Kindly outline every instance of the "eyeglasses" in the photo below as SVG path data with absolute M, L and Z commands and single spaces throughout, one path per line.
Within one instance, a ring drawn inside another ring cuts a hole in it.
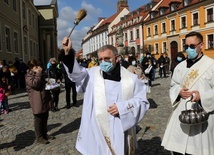
M 184 48 L 187 49 L 190 47 L 192 49 L 198 48 L 196 47 L 202 43 L 203 42 L 199 42 L 199 43 L 195 45 L 193 44 L 188 45 L 184 45 Z
M 117 57 L 115 56 L 112 58 L 107 57 L 103 58 L 99 58 L 98 60 L 100 64 L 102 61 L 109 62 L 113 62 L 111 61 Z

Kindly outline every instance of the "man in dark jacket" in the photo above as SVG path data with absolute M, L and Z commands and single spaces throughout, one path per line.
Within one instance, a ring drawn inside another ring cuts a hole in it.
M 165 59 L 163 55 L 163 52 L 158 60 L 159 68 L 159 73 L 161 79 L 162 77 L 162 75 L 163 73 L 165 78 L 166 76 L 166 63 Z
M 75 82 L 74 82 L 69 79 L 64 67 L 62 63 L 60 66 L 60 68 L 61 70 L 65 80 L 65 84 L 66 96 L 66 101 L 67 105 L 66 108 L 69 109 L 70 109 L 71 105 L 69 104 L 71 103 L 70 98 L 71 90 L 72 88 L 72 94 L 73 106 L 77 106 L 77 98 L 76 100 L 77 95 Z

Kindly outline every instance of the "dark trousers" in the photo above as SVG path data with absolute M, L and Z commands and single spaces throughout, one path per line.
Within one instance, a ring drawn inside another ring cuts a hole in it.
M 159 73 L 161 78 L 162 78 L 162 74 L 163 72 L 165 78 L 166 76 L 166 70 L 165 65 L 164 67 L 160 68 L 162 67 L 159 68 Z
M 73 105 L 75 105 L 77 101 L 76 97 L 77 97 L 76 87 L 75 82 L 68 82 L 65 84 L 66 96 L 66 100 L 67 106 L 70 106 L 71 100 L 70 102 L 71 98 L 70 100 L 71 88 L 72 90 L 72 95 Z
M 148 79 L 148 84 L 151 88 L 152 84 L 152 75 L 153 77 L 152 71 L 148 74 L 146 74 L 146 76 Z
M 55 89 L 51 91 L 52 95 L 52 102 L 54 107 L 57 108 L 58 108 L 58 104 L 59 100 L 60 89 Z
M 49 114 L 47 111 L 46 113 L 38 114 L 34 114 L 34 124 L 35 132 L 36 140 L 38 141 L 40 139 L 44 139 L 46 137 L 47 133 L 47 122 Z

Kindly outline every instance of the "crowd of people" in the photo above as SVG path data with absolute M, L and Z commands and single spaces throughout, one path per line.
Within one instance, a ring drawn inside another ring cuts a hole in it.
M 49 110 L 55 112 L 59 111 L 58 104 L 61 84 L 64 78 L 66 94 L 66 104 L 65 106 L 68 110 L 71 106 L 71 99 L 70 95 L 72 90 L 73 105 L 77 105 L 76 93 L 84 93 L 84 97 L 81 122 L 77 138 L 76 145 L 77 150 L 82 154 L 105 155 L 132 155 L 137 147 L 136 135 L 138 122 L 141 121 L 149 108 L 150 104 L 147 98 L 148 88 L 152 87 L 152 82 L 157 78 L 156 73 L 158 68 L 159 79 L 171 76 L 170 99 L 174 110 L 167 125 L 161 146 L 172 152 L 173 155 L 203 155 L 214 154 L 213 117 L 214 105 L 213 107 L 214 93 L 214 61 L 203 54 L 202 49 L 204 44 L 202 35 L 197 32 L 191 32 L 185 36 L 185 47 L 187 58 L 183 52 L 178 52 L 174 60 L 170 60 L 167 53 L 162 53 L 157 60 L 154 55 L 148 52 L 141 56 L 139 60 L 132 54 L 128 53 L 124 55 L 119 54 L 116 48 L 111 45 L 105 45 L 98 50 L 97 56 L 90 59 L 82 58 L 82 53 L 74 51 L 70 38 L 64 37 L 62 44 L 62 49 L 59 54 L 58 63 L 56 58 L 51 58 L 47 64 L 46 69 L 42 68 L 39 60 L 33 59 L 26 65 L 22 59 L 16 59 L 15 63 L 3 61 L 0 61 L 0 107 L 2 112 L 6 114 L 9 112 L 8 99 L 8 95 L 14 92 L 16 88 L 26 88 L 29 96 L 29 100 L 34 118 L 35 133 L 37 142 L 44 144 L 48 144 L 50 140 L 56 138 L 47 134 L 47 126 Z M 199 123 L 195 125 L 182 124 L 179 120 L 180 113 L 184 110 L 187 103 L 189 108 L 194 108 L 199 105 L 209 114 L 209 118 L 207 122 Z M 49 80 L 52 80 L 60 86 L 51 89 L 47 89 L 47 84 L 51 84 Z M 90 138 L 90 143 L 87 142 Z
M 27 66 L 26 65 L 21 58 L 15 58 L 15 62 L 13 63 L 12 61 L 8 61 L 8 64 L 6 60 L 0 60 L 0 115 L 3 114 L 8 114 L 10 110 L 9 107 L 8 100 L 8 96 L 11 94 L 15 93 L 16 88 L 25 89 L 25 75 L 27 70 Z

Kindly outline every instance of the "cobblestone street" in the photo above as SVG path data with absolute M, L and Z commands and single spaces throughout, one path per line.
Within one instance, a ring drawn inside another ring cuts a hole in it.
M 13 95 L 9 96 L 9 105 L 12 110 L 9 114 L 2 114 L 0 117 L 0 154 L 9 155 L 14 155 L 12 154 L 21 155 L 77 155 L 81 154 L 75 149 L 75 143 L 78 130 L 80 124 L 81 116 L 83 94 L 78 94 L 78 103 L 79 107 L 73 107 L 70 109 L 62 108 L 66 105 L 65 98 L 65 92 L 63 88 L 60 96 L 60 100 L 59 104 L 60 112 L 50 112 L 49 117 L 48 124 L 49 134 L 56 136 L 56 139 L 52 140 L 50 144 L 44 145 L 35 143 L 35 139 L 33 121 L 33 115 L 31 114 L 31 110 L 29 106 L 27 93 L 24 91 L 20 91 Z M 136 151 L 136 155 L 170 155 L 170 152 L 166 151 L 160 146 L 168 118 L 172 110 L 169 100 L 169 89 L 170 77 L 165 78 L 158 78 L 153 82 L 153 86 L 151 89 L 151 93 L 147 95 L 151 105 L 149 110 L 144 118 L 138 125 L 142 128 L 137 135 L 138 141 L 138 150 Z

